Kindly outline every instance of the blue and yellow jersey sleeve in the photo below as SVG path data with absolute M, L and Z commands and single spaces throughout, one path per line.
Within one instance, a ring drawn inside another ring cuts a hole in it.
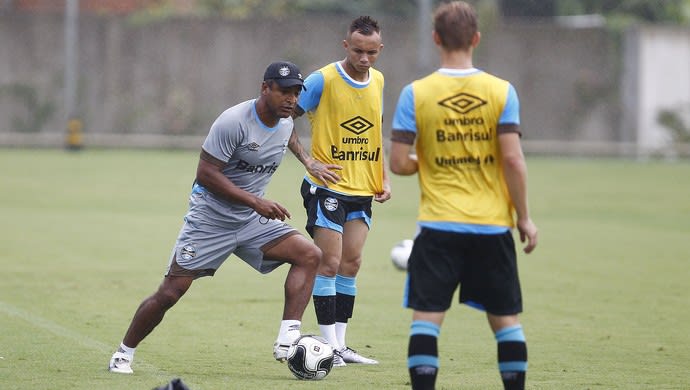
M 304 84 L 306 90 L 301 92 L 298 102 L 298 106 L 305 112 L 313 111 L 319 104 L 324 85 L 324 78 L 320 71 L 316 71 L 312 73 L 305 79 Z

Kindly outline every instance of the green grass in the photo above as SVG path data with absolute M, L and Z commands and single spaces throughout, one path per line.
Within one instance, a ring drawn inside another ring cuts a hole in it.
M 285 267 L 263 277 L 232 256 L 213 278 L 202 278 L 139 347 L 132 376 L 109 374 L 105 367 L 140 301 L 157 287 L 182 220 L 199 153 L 174 151 L 64 151 L 0 149 L 0 239 L 2 243 L 0 295 L 0 389 L 150 389 L 179 376 L 193 389 L 407 389 L 406 351 L 410 312 L 400 306 L 404 274 L 392 267 L 387 252 L 396 241 L 413 236 L 417 199 L 416 178 L 393 177 L 394 197 L 388 204 L 374 206 L 374 225 L 366 247 L 355 314 L 347 336 L 353 347 L 381 361 L 379 366 L 351 366 L 334 371 L 319 383 L 296 381 L 285 366 L 272 360 L 271 349 L 280 318 Z M 526 311 L 521 317 L 529 344 L 528 389 L 690 389 L 690 314 L 687 281 L 690 276 L 690 167 L 689 163 L 635 162 L 626 160 L 529 158 L 532 215 L 540 230 L 540 244 L 534 254 L 519 256 Z M 440 339 L 441 368 L 437 389 L 501 389 L 495 361 L 495 344 L 482 313 L 456 304 L 448 313 Z M 293 214 L 292 224 L 302 230 L 304 221 L 298 190 L 303 170 L 289 154 L 272 182 L 269 196 L 284 203 Z M 311 305 L 304 316 L 304 331 L 314 333 L 318 330 Z

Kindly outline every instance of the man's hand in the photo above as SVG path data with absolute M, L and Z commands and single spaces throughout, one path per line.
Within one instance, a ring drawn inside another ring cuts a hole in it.
M 254 210 L 260 215 L 269 219 L 277 219 L 283 221 L 291 218 L 289 211 L 284 207 L 276 202 L 267 199 L 257 198 L 256 204 Z
M 386 181 L 383 186 L 383 191 L 374 195 L 374 199 L 376 202 L 383 203 L 390 199 L 392 194 L 390 183 Z
M 342 170 L 342 166 L 334 164 L 325 164 L 315 159 L 311 158 L 309 162 L 305 166 L 309 174 L 318 179 L 322 182 L 325 187 L 328 187 L 329 183 L 335 184 L 341 180 L 341 177 L 333 170 Z
M 536 226 L 531 219 L 527 218 L 527 219 L 517 221 L 517 226 L 520 236 L 520 240 L 523 244 L 527 240 L 527 244 L 523 249 L 525 253 L 529 254 L 534 250 L 537 244 L 538 238 L 538 230 Z

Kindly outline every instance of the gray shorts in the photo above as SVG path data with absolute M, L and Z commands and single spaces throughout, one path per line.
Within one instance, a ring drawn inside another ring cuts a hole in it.
M 284 263 L 284 259 L 268 259 L 264 257 L 264 252 L 290 236 L 300 233 L 292 227 L 284 222 L 277 220 L 270 220 L 255 213 L 249 220 L 235 226 L 220 226 L 206 222 L 208 218 L 201 218 L 191 211 L 185 217 L 185 222 L 182 227 L 172 252 L 170 261 L 165 276 L 193 276 L 197 278 L 205 276 L 212 276 L 221 265 L 230 255 L 234 254 L 261 273 L 268 273 Z

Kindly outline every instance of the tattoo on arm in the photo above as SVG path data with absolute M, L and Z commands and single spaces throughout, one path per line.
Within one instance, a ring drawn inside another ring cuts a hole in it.
M 288 143 L 288 147 L 296 158 L 303 164 L 304 164 L 308 157 L 308 155 L 300 141 L 294 129 Z

